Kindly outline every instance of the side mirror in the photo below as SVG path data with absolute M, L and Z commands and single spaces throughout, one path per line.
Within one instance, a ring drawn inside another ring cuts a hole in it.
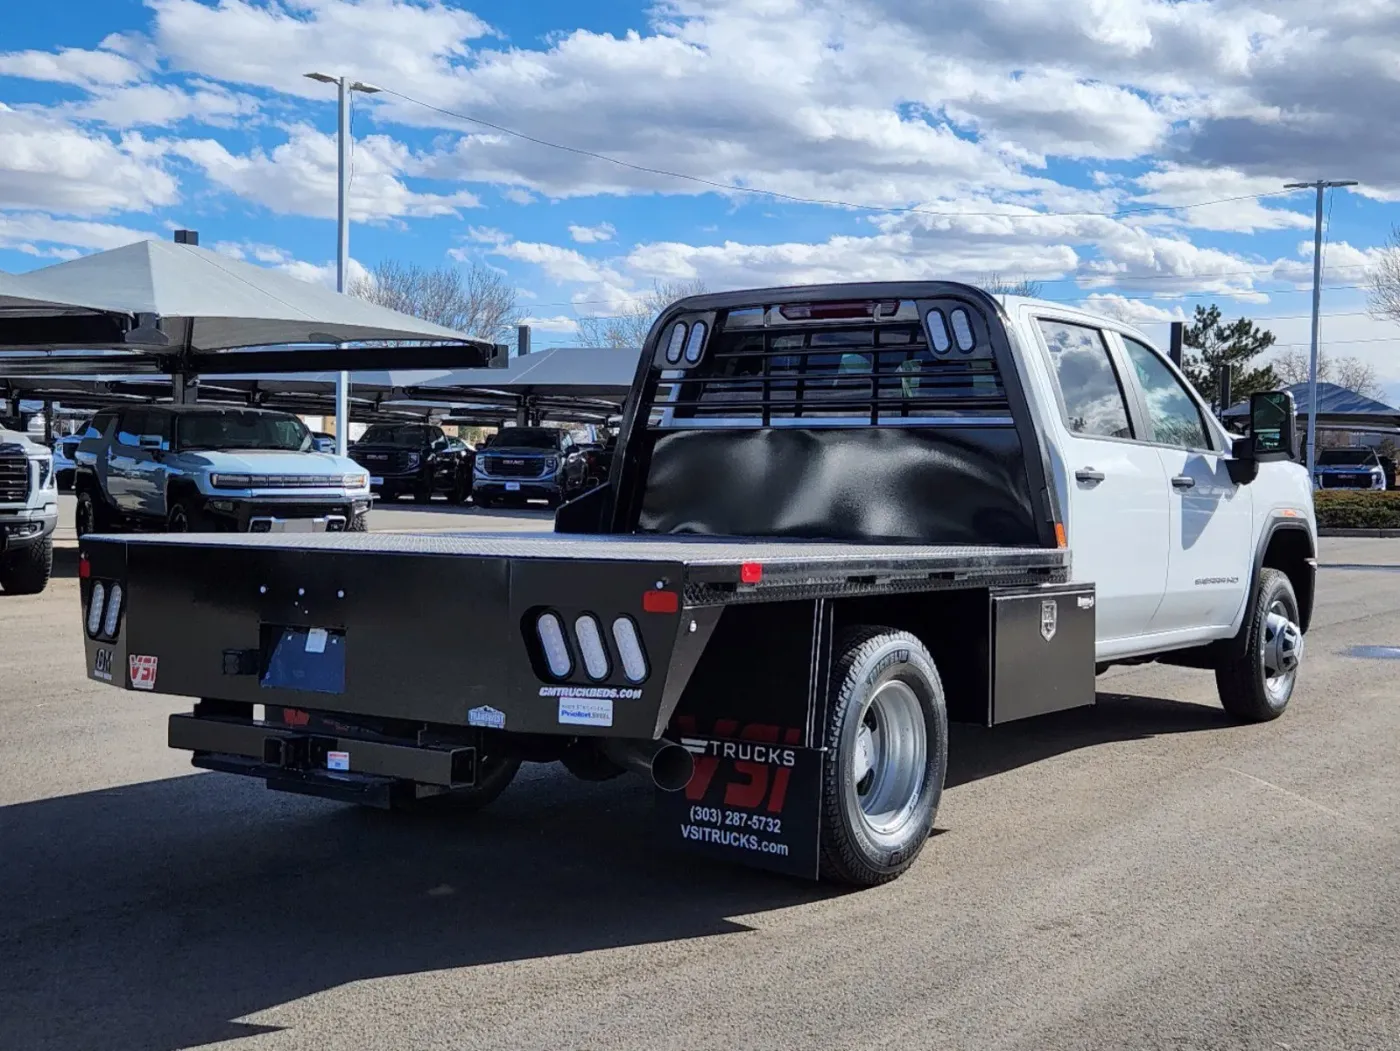
M 139 447 L 144 450 L 153 451 L 160 451 L 163 446 L 163 441 L 161 437 L 157 435 L 141 435 L 138 440 Z
M 1254 454 L 1261 462 L 1298 459 L 1297 424 L 1297 413 L 1293 395 L 1286 390 L 1253 394 L 1250 403 L 1250 433 L 1254 440 Z
M 1296 405 L 1292 394 L 1286 391 L 1256 392 L 1250 399 L 1249 437 L 1235 439 L 1232 448 L 1233 454 L 1227 465 L 1231 479 L 1237 484 L 1248 484 L 1256 478 L 1260 462 L 1297 461 L 1298 455 Z

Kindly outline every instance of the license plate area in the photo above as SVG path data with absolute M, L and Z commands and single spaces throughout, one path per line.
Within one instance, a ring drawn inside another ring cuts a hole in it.
M 521 487 L 519 482 L 507 482 L 505 485 L 506 490 L 514 492 L 519 491 Z
M 345 631 L 338 629 L 263 624 L 262 629 L 262 667 L 260 682 L 261 687 L 337 695 L 345 693 L 346 644 Z
M 370 481 L 370 485 L 377 485 L 382 486 L 384 481 L 383 476 L 371 476 Z

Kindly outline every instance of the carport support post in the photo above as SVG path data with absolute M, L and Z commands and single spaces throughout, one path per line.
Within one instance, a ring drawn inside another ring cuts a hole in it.
M 347 202 L 349 177 L 348 162 L 351 129 L 348 101 L 351 88 L 348 78 L 341 76 L 338 80 L 339 118 L 338 153 L 338 214 L 337 293 L 346 292 L 349 245 L 349 229 Z M 335 442 L 337 455 L 343 457 L 347 455 L 349 424 L 349 397 L 350 375 L 347 371 L 340 371 L 337 376 L 335 395 Z
M 1170 346 L 1169 353 L 1170 359 L 1179 369 L 1182 365 L 1182 358 L 1184 339 L 1184 322 L 1177 321 L 1170 324 Z

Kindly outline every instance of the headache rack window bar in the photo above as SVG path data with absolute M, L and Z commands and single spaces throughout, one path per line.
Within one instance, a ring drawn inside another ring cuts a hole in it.
M 864 327 L 819 328 L 789 325 L 727 329 L 722 314 L 706 358 L 699 369 L 663 371 L 648 425 L 662 429 L 716 426 L 850 426 L 853 419 L 863 419 L 871 425 L 1011 425 L 1010 405 L 991 358 L 942 357 L 961 352 L 939 339 L 942 349 L 930 351 L 920 322 L 867 320 Z

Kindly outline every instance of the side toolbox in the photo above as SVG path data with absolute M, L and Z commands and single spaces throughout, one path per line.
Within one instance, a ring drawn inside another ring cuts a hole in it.
M 991 590 L 988 610 L 990 681 L 986 725 L 990 726 L 1095 703 L 1095 666 L 1096 602 L 1094 585 L 1071 584 Z

